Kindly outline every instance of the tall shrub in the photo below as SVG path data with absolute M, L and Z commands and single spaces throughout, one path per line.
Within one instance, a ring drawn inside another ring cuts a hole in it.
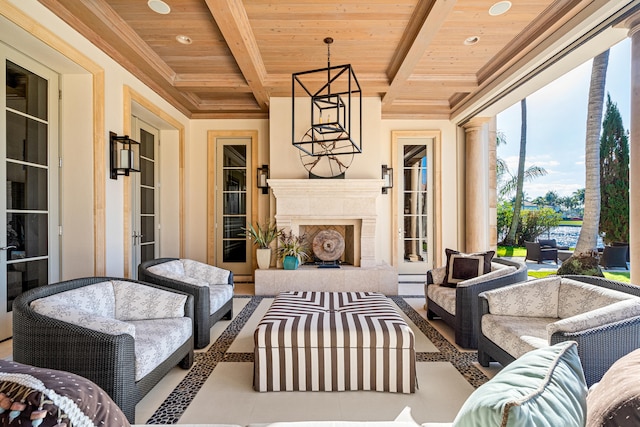
M 608 93 L 602 133 L 600 141 L 600 184 L 601 200 L 599 230 L 606 244 L 616 241 L 629 242 L 629 146 L 627 132 L 624 128 L 621 115 L 616 104 L 612 102 Z

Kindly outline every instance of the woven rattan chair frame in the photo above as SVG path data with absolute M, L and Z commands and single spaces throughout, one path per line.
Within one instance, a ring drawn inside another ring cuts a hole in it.
M 134 422 L 136 404 L 175 366 L 179 364 L 184 369 L 190 368 L 194 361 L 193 344 L 193 336 L 151 372 L 137 382 L 135 380 L 135 353 L 133 336 L 126 334 L 112 335 L 96 331 L 39 314 L 31 309 L 30 303 L 37 299 L 100 282 L 112 280 L 139 282 L 120 278 L 102 277 L 91 277 L 71 280 L 31 289 L 17 297 L 13 304 L 13 358 L 16 362 L 75 373 L 92 381 L 102 388 L 122 410 L 130 422 Z M 185 315 L 193 319 L 193 297 L 189 294 L 185 306 Z M 153 284 L 141 283 L 145 285 L 174 292 L 176 291 Z
M 634 350 L 640 347 L 640 317 L 634 317 L 574 333 L 556 332 L 550 337 L 549 344 L 551 345 L 564 341 L 576 341 L 578 345 L 578 351 L 588 387 L 598 382 L 614 362 Z M 499 346 L 480 332 L 478 342 L 478 362 L 483 366 L 489 366 L 490 362 L 495 361 L 505 366 L 512 362 L 515 358 L 506 352 Z M 591 276 L 572 275 L 563 277 L 580 281 L 639 296 L 640 292 L 640 287 L 607 279 Z M 478 323 L 480 324 L 482 316 L 489 313 L 490 308 L 487 299 L 481 294 L 479 300 L 479 314 Z
M 428 297 L 428 287 L 434 284 L 433 277 L 431 271 L 427 271 L 427 282 L 425 286 L 425 295 L 427 302 L 427 319 L 433 319 L 438 317 L 447 324 L 452 327 L 454 331 L 456 344 L 464 348 L 477 348 L 478 332 L 477 316 L 478 310 L 478 295 L 482 292 L 527 280 L 527 268 L 524 263 L 495 257 L 492 262 L 516 267 L 516 271 L 509 274 L 470 286 L 456 287 L 456 315 L 451 314 Z
M 233 315 L 233 298 L 229 299 L 223 306 L 213 313 L 210 313 L 209 287 L 202 286 L 198 286 L 161 276 L 153 273 L 148 270 L 149 267 L 166 262 L 177 260 L 179 258 L 160 258 L 142 262 L 138 267 L 138 278 L 143 281 L 156 284 L 188 293 L 194 297 L 194 317 L 195 321 L 194 336 L 194 344 L 196 349 L 201 349 L 210 344 L 210 329 L 218 320 L 223 319 L 230 320 Z M 232 286 L 234 282 L 233 275 L 233 271 L 229 273 L 228 284 Z

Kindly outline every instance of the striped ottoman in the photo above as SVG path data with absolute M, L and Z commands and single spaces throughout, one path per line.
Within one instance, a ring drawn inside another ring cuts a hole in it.
M 372 292 L 300 292 L 284 292 L 278 295 L 254 332 L 254 390 L 259 391 L 325 391 L 368 390 L 411 393 L 415 392 L 416 381 L 414 337 L 413 332 L 389 301 L 383 294 Z

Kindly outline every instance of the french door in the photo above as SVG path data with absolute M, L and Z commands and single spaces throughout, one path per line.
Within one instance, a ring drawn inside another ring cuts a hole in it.
M 434 168 L 433 155 L 434 139 L 411 133 L 394 132 L 392 137 L 394 154 L 394 170 L 396 187 L 394 205 L 396 211 L 394 217 L 394 229 L 397 231 L 395 249 L 396 264 L 400 275 L 424 275 L 426 271 L 432 268 L 434 259 L 434 197 L 433 172 Z
M 256 171 L 253 162 L 256 135 L 251 134 L 246 136 L 241 131 L 235 132 L 231 131 L 230 135 L 218 134 L 209 134 L 209 170 L 210 176 L 208 194 L 209 215 L 212 220 L 209 224 L 209 235 L 210 244 L 208 262 L 219 267 L 230 270 L 238 277 L 250 277 L 253 273 L 253 245 L 244 235 L 243 227 L 252 222 L 254 202 L 255 184 L 252 171 Z
M 159 256 L 159 204 L 159 187 L 158 183 L 159 165 L 158 157 L 159 131 L 155 128 L 136 117 L 132 117 L 133 138 L 140 143 L 140 172 L 130 174 L 132 192 L 131 219 L 131 277 L 137 278 L 137 266 L 142 262 L 155 258 Z
M 12 304 L 16 297 L 27 290 L 59 280 L 59 226 L 58 203 L 59 160 L 58 149 L 58 74 L 0 43 L 0 57 L 2 61 L 2 80 L 6 82 L 0 101 L 3 119 L 0 123 L 0 179 L 5 182 L 0 188 L 0 279 L 0 341 L 12 336 Z

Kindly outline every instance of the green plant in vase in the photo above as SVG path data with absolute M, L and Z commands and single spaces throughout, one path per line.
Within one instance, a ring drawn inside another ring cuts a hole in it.
M 244 235 L 253 241 L 254 245 L 258 246 L 256 253 L 257 262 L 260 269 L 268 269 L 271 262 L 271 251 L 270 244 L 274 241 L 282 234 L 282 230 L 277 228 L 276 224 L 270 221 L 265 221 L 262 223 L 257 223 L 255 226 L 250 223 L 247 227 L 243 227 Z
M 300 263 L 305 261 L 310 258 L 309 251 L 307 244 L 305 235 L 299 236 L 294 235 L 291 231 L 286 232 L 282 232 L 279 237 L 278 254 L 282 259 L 284 269 L 296 269 Z

